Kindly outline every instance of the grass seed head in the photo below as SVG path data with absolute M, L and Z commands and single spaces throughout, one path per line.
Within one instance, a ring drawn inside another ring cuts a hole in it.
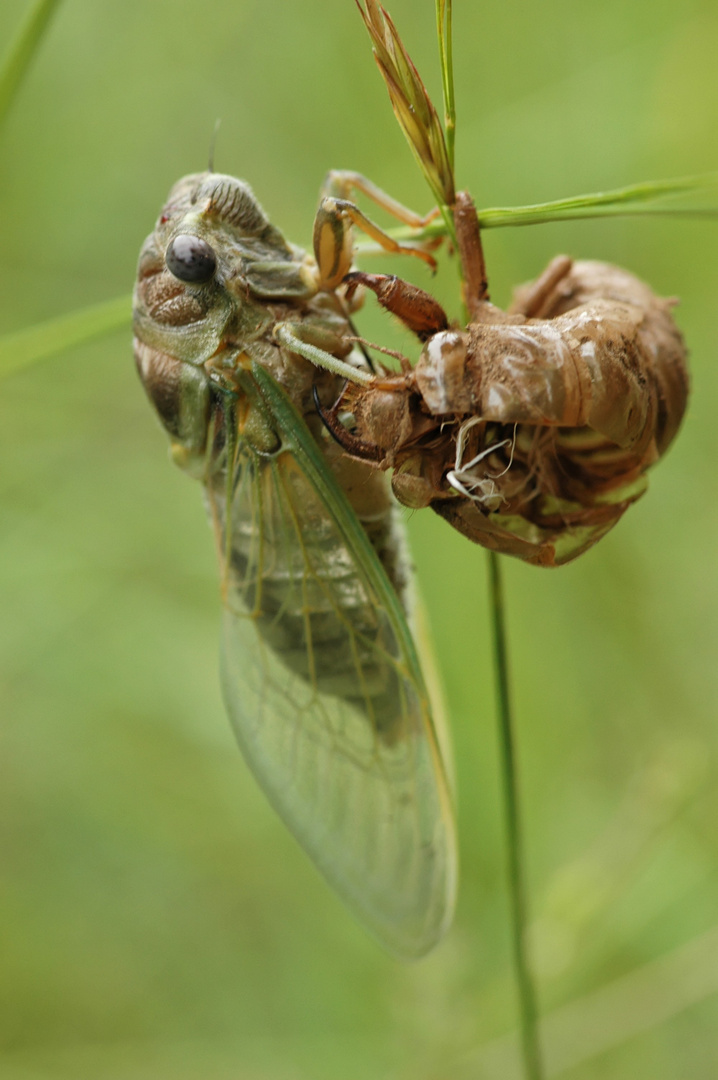
M 416 158 L 440 206 L 452 207 L 455 199 L 454 180 L 442 127 L 438 114 L 389 14 L 376 0 L 355 0 L 373 44 L 374 55 L 387 87 L 394 112 Z

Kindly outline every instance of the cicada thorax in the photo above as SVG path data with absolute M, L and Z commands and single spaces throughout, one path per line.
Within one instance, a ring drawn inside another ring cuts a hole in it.
M 349 563 L 338 532 L 303 476 L 292 446 L 287 446 L 251 377 L 252 363 L 259 363 L 282 386 L 312 432 L 323 455 L 357 515 L 399 596 L 404 597 L 406 560 L 395 508 L 385 475 L 343 453 L 317 417 L 313 394 L 332 404 L 341 392 L 344 381 L 276 343 L 274 326 L 289 322 L 304 339 L 344 360 L 354 348 L 345 308 L 333 292 L 318 292 L 305 253 L 287 244 L 266 218 L 246 183 L 205 173 L 178 182 L 141 254 L 135 296 L 135 357 L 142 382 L 170 439 L 174 461 L 204 483 L 224 571 L 225 602 L 236 605 L 253 620 L 265 644 L 290 670 L 316 685 L 317 691 L 349 699 L 370 699 L 375 722 L 386 738 L 398 738 L 395 677 L 376 646 L 384 631 L 362 583 L 361 568 Z M 356 641 L 363 642 L 363 655 L 357 655 Z
M 430 506 L 467 537 L 488 547 L 543 566 L 567 562 L 596 542 L 646 489 L 645 471 L 664 453 L 676 433 L 686 407 L 688 387 L 685 346 L 671 315 L 672 302 L 661 299 L 633 275 L 605 263 L 564 261 L 550 288 L 542 292 L 540 282 L 551 279 L 551 267 L 538 283 L 519 290 L 508 314 L 486 302 L 477 305 L 474 320 L 466 330 L 445 330 L 430 337 L 410 378 L 353 393 L 358 439 L 380 429 L 397 431 L 395 442 L 385 438 L 384 467 L 394 468 L 393 487 L 398 500 L 412 507 Z M 392 424 L 377 419 L 387 389 L 398 401 L 384 409 Z

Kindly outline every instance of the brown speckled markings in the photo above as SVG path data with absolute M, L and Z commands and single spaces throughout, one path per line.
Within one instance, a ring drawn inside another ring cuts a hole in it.
M 445 330 L 429 339 L 413 372 L 403 383 L 410 391 L 408 408 L 394 409 L 402 436 L 389 445 L 382 465 L 394 467 L 393 487 L 399 500 L 410 506 L 429 505 L 471 541 L 541 566 L 559 565 L 575 557 L 602 537 L 646 488 L 645 471 L 665 452 L 680 425 L 689 392 L 685 345 L 670 313 L 674 301 L 657 298 L 649 287 L 624 270 L 601 262 L 575 262 L 559 256 L 536 283 L 518 289 L 508 314 L 484 300 L 477 305 L 471 325 L 465 331 Z M 356 404 L 359 438 L 368 438 L 360 419 L 371 412 L 366 393 Z

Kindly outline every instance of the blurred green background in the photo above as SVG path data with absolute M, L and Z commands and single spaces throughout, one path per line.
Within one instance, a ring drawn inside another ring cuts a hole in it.
M 517 1070 L 484 555 L 426 511 L 408 523 L 448 698 L 457 758 L 462 879 L 456 925 L 434 955 L 405 967 L 383 955 L 340 905 L 264 802 L 234 746 L 218 692 L 217 661 L 219 601 L 213 547 L 197 487 L 168 463 L 165 441 L 134 374 L 128 330 L 27 369 L 2 382 L 0 405 L 0 800 L 0 1077 L 4 1080 L 254 1080 L 512 1078 Z M 505 563 L 536 961 L 551 1074 L 571 1080 L 708 1078 L 718 1075 L 718 847 L 716 775 L 718 664 L 717 222 L 642 219 L 496 230 L 485 239 L 493 295 L 500 303 L 558 252 L 616 261 L 682 302 L 676 313 L 692 351 L 693 397 L 684 430 L 641 501 L 606 539 L 575 564 L 552 573 Z M 61 6 L 5 126 L 0 151 L 0 333 L 130 291 L 138 249 L 174 179 L 205 166 L 215 119 L 222 117 L 215 167 L 249 179 L 273 220 L 296 242 L 308 242 L 321 179 L 330 166 L 360 170 L 409 205 L 428 210 L 430 199 L 394 120 L 352 0 L 127 0 L 120 5 L 67 0 Z M 718 167 L 718 12 L 714 0 L 615 0 L 579 6 L 568 0 L 455 0 L 458 180 L 485 206 L 531 202 Z M 440 96 L 432 0 L 392 0 L 390 9 L 433 94 Z M 454 268 L 431 280 L 424 269 L 375 258 L 366 268 L 411 274 L 457 312 Z M 368 309 L 361 325 L 369 338 L 413 350 L 390 320 Z M 0 43 L 19 29 L 26 3 L 0 6 Z

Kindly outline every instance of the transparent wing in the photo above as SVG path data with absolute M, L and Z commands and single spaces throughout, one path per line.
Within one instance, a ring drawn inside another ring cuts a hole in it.
M 282 441 L 282 450 L 268 458 L 240 447 L 225 552 L 225 607 L 221 680 L 228 710 L 247 761 L 274 806 L 330 882 L 387 948 L 406 957 L 422 955 L 437 942 L 451 919 L 455 892 L 456 864 L 451 802 L 426 692 L 401 605 L 369 541 L 297 412 L 265 372 L 253 372 Z M 224 497 L 210 491 L 213 514 L 220 527 L 224 519 Z

